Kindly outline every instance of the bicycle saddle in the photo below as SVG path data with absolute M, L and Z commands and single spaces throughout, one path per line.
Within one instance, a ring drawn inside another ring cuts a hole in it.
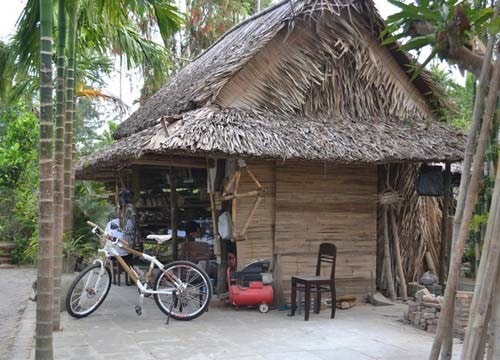
M 147 239 L 154 240 L 161 244 L 162 243 L 171 239 L 172 237 L 172 235 L 159 235 L 149 234 L 151 235 L 147 235 Z

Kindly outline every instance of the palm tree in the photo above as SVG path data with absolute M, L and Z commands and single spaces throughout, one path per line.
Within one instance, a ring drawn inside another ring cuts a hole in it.
M 79 49 L 91 44 L 97 52 L 104 54 L 111 52 L 117 53 L 126 58 L 129 69 L 147 64 L 155 78 L 155 82 L 162 84 L 166 79 L 164 66 L 169 62 L 165 50 L 150 40 L 142 38 L 136 23 L 147 19 L 148 24 L 154 19 L 164 40 L 178 30 L 181 19 L 175 7 L 171 5 L 169 0 L 128 1 L 124 4 L 105 0 L 72 0 L 68 5 L 68 12 L 71 16 L 70 21 L 68 40 L 68 58 L 66 94 L 65 157 L 64 202 L 65 206 L 64 229 L 66 236 L 70 236 L 72 225 L 74 182 L 74 174 L 72 170 L 74 161 L 74 134 L 73 130 L 75 107 L 74 97 L 76 58 Z M 83 33 L 86 43 L 76 42 L 76 33 Z
M 36 342 L 36 350 L 35 355 L 36 359 L 53 359 L 52 339 L 53 287 L 52 241 L 54 233 L 53 224 L 54 219 L 53 198 L 53 129 L 52 114 L 53 110 L 52 93 L 53 89 L 52 76 L 52 0 L 40 0 L 40 149 L 39 166 L 40 170 L 39 191 L 39 242 L 37 288 Z
M 74 92 L 78 50 L 83 49 L 83 54 L 88 54 L 89 50 L 104 55 L 116 52 L 124 55 L 130 68 L 147 63 L 153 70 L 155 75 L 164 81 L 163 68 L 168 58 L 165 50 L 153 42 L 141 37 L 136 23 L 138 19 L 156 19 L 162 36 L 166 37 L 178 28 L 180 20 L 175 7 L 171 6 L 169 0 L 141 0 L 124 2 L 101 0 L 58 0 L 58 49 L 56 139 L 55 162 L 48 161 L 48 155 L 52 156 L 52 127 L 48 128 L 48 122 L 42 122 L 40 188 L 41 193 L 40 210 L 40 226 L 45 223 L 45 228 L 40 230 L 40 257 L 48 255 L 43 249 L 53 244 L 48 240 L 54 237 L 54 263 L 50 267 L 43 259 L 39 263 L 41 276 L 45 277 L 39 283 L 40 289 L 45 293 L 47 288 L 45 282 L 54 275 L 54 329 L 59 329 L 60 282 L 63 228 L 69 236 L 72 221 L 74 138 L 73 124 L 74 120 Z M 36 25 L 43 19 L 41 9 L 45 9 L 44 32 L 52 33 L 52 1 L 28 0 L 18 23 L 18 28 L 12 45 L 16 56 L 7 58 L 11 63 L 15 59 L 18 79 L 27 79 L 26 84 L 37 85 L 33 75 L 43 66 L 48 67 L 50 58 L 44 58 L 40 62 L 36 55 L 46 39 L 42 36 L 42 41 L 38 38 L 40 31 Z M 66 13 L 69 18 L 68 41 L 68 61 L 65 69 L 64 61 L 66 30 Z M 48 193 L 42 185 L 47 186 L 48 176 L 52 175 L 52 166 L 54 166 L 55 181 L 53 191 Z M 41 97 L 43 117 L 51 119 L 47 102 Z M 46 98 L 49 91 L 47 85 L 40 80 L 40 88 Z M 48 227 L 48 222 L 41 217 L 49 217 L 55 221 L 53 229 Z M 47 201 L 49 194 L 54 197 L 54 203 Z M 47 77 L 42 81 L 49 82 L 51 78 Z M 49 339 L 44 331 L 43 338 Z M 76 36 L 79 32 L 85 36 Z M 47 273 L 47 269 L 56 271 Z
M 64 206 L 63 199 L 64 177 L 64 143 L 65 137 L 64 133 L 65 117 L 65 78 L 64 74 L 65 70 L 66 19 L 65 6 L 65 0 L 59 0 L 58 9 L 57 36 L 57 64 L 56 87 L 56 113 L 55 136 L 54 173 L 54 244 L 53 248 L 54 256 L 54 299 L 53 330 L 58 331 L 60 328 L 60 309 L 61 287 L 62 259 L 63 233 L 63 226 Z

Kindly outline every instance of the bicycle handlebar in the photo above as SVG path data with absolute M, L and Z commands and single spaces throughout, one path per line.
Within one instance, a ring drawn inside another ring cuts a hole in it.
M 86 221 L 88 222 L 86 223 L 92 227 L 92 233 L 94 233 L 99 236 L 102 236 L 104 233 L 104 231 L 96 224 L 90 221 Z
M 90 221 L 87 221 L 87 224 L 93 227 L 97 227 L 99 226 L 94 223 Z

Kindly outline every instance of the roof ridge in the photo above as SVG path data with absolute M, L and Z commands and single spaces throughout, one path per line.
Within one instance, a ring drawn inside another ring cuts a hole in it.
M 201 57 L 212 48 L 222 41 L 224 39 L 233 32 L 249 22 L 250 22 L 280 7 L 286 3 L 288 3 L 294 0 L 282 0 L 276 4 L 273 5 L 255 14 L 254 14 L 233 26 L 223 34 L 214 42 L 189 62 L 193 62 L 197 60 Z M 296 0 L 294 1 L 309 1 L 307 0 Z

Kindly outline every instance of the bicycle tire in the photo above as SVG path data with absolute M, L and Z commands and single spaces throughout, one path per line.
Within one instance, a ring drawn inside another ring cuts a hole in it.
M 97 299 L 97 301 L 92 305 L 84 310 L 78 309 L 76 305 L 80 306 L 81 296 L 83 294 L 83 290 L 79 295 L 76 291 L 80 290 L 79 283 L 82 287 L 86 287 L 87 298 L 90 299 L 94 298 L 98 293 L 96 292 L 94 287 L 89 288 L 88 285 L 81 282 L 88 273 L 99 274 L 92 270 L 100 269 L 101 265 L 98 263 L 94 264 L 90 265 L 80 272 L 70 285 L 65 301 L 66 309 L 69 315 L 75 318 L 82 318 L 91 314 L 102 304 L 110 290 L 111 284 L 111 273 L 109 268 L 105 266 L 105 272 L 102 276 L 107 281 L 104 285 L 103 291 Z M 89 274 L 90 278 L 83 281 L 92 281 L 92 274 Z M 78 300 L 78 304 L 74 304 L 76 300 Z
M 172 283 L 166 278 L 166 274 L 173 273 L 177 278 L 181 279 L 186 288 L 180 291 L 180 294 L 170 295 L 154 294 L 154 299 L 157 305 L 163 313 L 177 320 L 187 321 L 197 318 L 205 312 L 209 305 L 212 293 L 212 287 L 208 276 L 205 271 L 189 261 L 175 261 L 166 265 L 163 271 L 158 272 L 155 278 L 153 285 L 155 291 L 160 291 L 164 286 L 173 287 Z

